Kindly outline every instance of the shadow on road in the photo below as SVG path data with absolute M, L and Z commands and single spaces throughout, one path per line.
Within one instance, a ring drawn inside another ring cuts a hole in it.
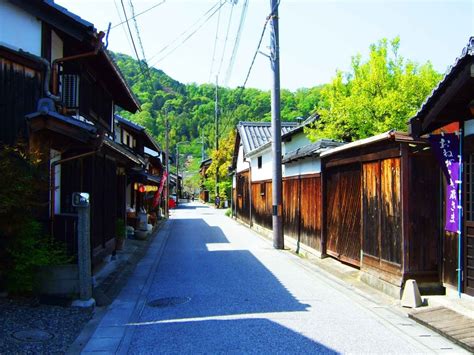
M 306 311 L 308 305 L 299 302 L 280 282 L 250 251 L 245 249 L 240 250 L 234 249 L 236 244 L 231 244 L 220 227 L 207 224 L 205 219 L 178 219 L 174 220 L 173 228 L 160 264 L 156 282 L 152 285 L 149 297 L 155 298 L 168 297 L 190 297 L 191 301 L 187 304 L 169 308 L 157 309 L 150 307 L 143 314 L 143 321 L 244 314 L 253 313 L 298 312 Z
M 307 354 L 338 354 L 335 351 L 320 343 L 311 340 L 285 327 L 266 319 L 258 318 L 254 319 L 222 320 L 199 321 L 159 324 L 152 327 L 141 327 L 140 332 L 141 336 L 135 339 L 129 353 L 183 353 L 187 354 L 204 353 L 217 353 L 221 354 L 228 353 L 250 353 L 269 354 L 273 353 L 290 354 L 296 353 Z M 153 338 L 153 342 L 148 341 Z
M 268 353 L 273 351 L 287 353 L 334 353 L 334 351 L 268 319 L 264 319 L 263 314 L 282 312 L 306 312 L 309 306 L 298 301 L 270 270 L 250 251 L 246 248 L 237 249 L 240 244 L 231 243 L 218 225 L 210 225 L 202 218 L 177 219 L 173 220 L 172 229 L 153 284 L 148 295 L 147 302 L 138 321 L 128 325 L 136 328 L 134 340 L 130 349 L 138 348 L 142 352 L 177 352 L 181 353 L 210 352 Z M 150 302 L 170 297 L 189 298 L 189 302 L 167 307 L 153 307 Z M 159 344 L 161 349 L 156 349 L 150 344 Z

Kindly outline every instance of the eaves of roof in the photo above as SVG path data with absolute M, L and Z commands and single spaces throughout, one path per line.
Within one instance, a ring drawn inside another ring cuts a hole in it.
M 391 130 L 380 134 L 370 137 L 349 143 L 341 145 L 332 149 L 326 150 L 319 155 L 323 158 L 333 155 L 340 152 L 363 147 L 369 145 L 379 142 L 389 140 L 400 142 L 412 143 L 417 144 L 421 144 L 426 143 L 426 140 L 420 139 L 416 139 L 409 135 L 408 133 Z
M 140 165 L 145 165 L 146 163 L 144 159 L 117 142 L 115 142 L 109 138 L 105 138 L 104 140 L 104 144 L 115 151 L 128 159 L 134 163 Z
M 304 146 L 299 148 L 294 151 L 288 153 L 283 157 L 282 162 L 283 164 L 310 157 L 316 157 L 325 151 L 329 149 L 337 147 L 342 145 L 345 143 L 332 140 L 323 139 L 314 143 Z
M 448 68 L 444 76 L 440 81 L 436 87 L 432 90 L 430 94 L 425 100 L 418 111 L 409 121 L 410 125 L 416 124 L 416 121 L 422 121 L 429 112 L 434 105 L 441 96 L 449 87 L 458 74 L 462 69 L 465 63 L 466 63 L 474 57 L 474 36 L 471 36 L 466 47 L 464 47 L 460 56 L 456 58 L 455 62 Z M 472 76 L 474 73 L 471 73 Z

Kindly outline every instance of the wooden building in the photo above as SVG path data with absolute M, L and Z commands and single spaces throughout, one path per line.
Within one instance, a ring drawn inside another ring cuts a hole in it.
M 202 160 L 200 166 L 199 170 L 201 184 L 200 188 L 201 188 L 199 196 L 200 200 L 204 202 L 210 202 L 210 194 L 205 185 L 204 186 L 204 181 L 208 178 L 207 171 L 212 163 L 212 158 L 209 158 L 205 160 Z
M 462 129 L 463 134 L 461 135 L 463 164 L 463 182 L 462 186 L 463 216 L 461 223 L 462 236 L 459 238 L 457 233 L 444 232 L 442 238 L 441 263 L 441 271 L 442 281 L 448 290 L 457 290 L 474 297 L 474 181 L 473 177 L 474 171 L 474 37 L 471 37 L 468 44 L 437 86 L 428 97 L 420 109 L 410 121 L 410 131 L 415 138 L 426 134 L 458 131 Z M 444 195 L 440 186 L 429 191 L 431 195 Z M 445 201 L 441 202 L 439 208 L 444 209 Z M 445 217 L 441 222 L 444 226 Z
M 439 283 L 439 247 L 440 243 L 439 204 L 439 194 L 430 193 L 439 189 L 439 172 L 426 140 L 416 140 L 404 133 L 391 131 L 386 133 L 344 145 L 327 151 L 321 154 L 323 175 L 323 252 L 344 262 L 360 268 L 362 272 L 362 278 L 370 284 L 383 288 L 385 292 L 398 297 L 406 279 L 416 279 L 420 285 Z
M 233 177 L 233 212 L 236 217 L 251 226 L 255 223 L 259 226 L 266 228 L 271 228 L 271 189 L 271 184 L 267 183 L 271 180 L 271 149 L 270 145 L 271 133 L 271 122 L 238 122 L 232 165 Z M 299 125 L 294 122 L 282 122 L 282 135 Z M 267 202 L 270 197 L 270 203 Z
M 28 143 L 30 148 L 42 152 L 50 179 L 49 196 L 37 196 L 49 202 L 40 215 L 49 233 L 66 242 L 71 253 L 77 249 L 76 226 L 77 214 L 71 203 L 71 193 L 78 191 L 89 192 L 91 197 L 91 242 L 95 264 L 115 248 L 115 220 L 124 216 L 125 209 L 127 178 L 131 172 L 146 169 L 146 160 L 121 141 L 116 139 L 116 127 L 114 113 L 116 105 L 130 112 L 137 112 L 139 104 L 103 44 L 104 33 L 98 32 L 93 25 L 51 1 L 33 1 L 10 0 L 0 2 L 0 15 L 2 22 L 0 39 L 0 144 L 15 144 L 20 138 Z M 136 145 L 147 145 L 146 140 Z M 18 36 L 18 31 L 22 31 L 22 36 Z

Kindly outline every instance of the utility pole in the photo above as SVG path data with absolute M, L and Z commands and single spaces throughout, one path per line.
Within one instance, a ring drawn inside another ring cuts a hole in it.
M 282 173 L 281 164 L 282 160 L 281 155 L 281 131 L 280 108 L 280 81 L 279 48 L 278 6 L 279 0 L 270 0 L 271 6 L 271 45 L 270 43 L 271 51 L 270 58 L 273 75 L 273 83 L 271 99 L 272 103 L 271 110 L 272 144 L 272 159 L 273 163 L 272 176 L 272 215 L 273 237 L 273 245 L 275 249 L 284 249 L 284 240 L 282 224 Z
M 215 98 L 215 148 L 217 152 L 219 149 L 219 131 L 218 110 L 218 76 L 216 76 Z M 216 197 L 219 196 L 219 185 L 218 187 L 219 179 L 219 170 L 217 166 L 216 172 L 215 185 Z
M 201 149 L 201 162 L 204 161 L 205 154 L 203 153 L 205 153 L 204 148 L 204 130 L 202 130 L 201 139 L 202 148 Z
M 176 200 L 176 204 L 178 205 L 180 194 L 181 188 L 180 190 L 179 179 L 179 144 L 186 144 L 191 143 L 188 141 L 185 141 L 181 142 L 177 142 L 176 145 L 176 169 L 177 183 Z
M 166 112 L 165 115 L 165 167 L 167 174 L 167 176 L 165 184 L 165 191 L 166 189 L 165 196 L 165 218 L 169 219 L 169 182 L 171 175 L 170 177 L 169 164 L 169 129 L 168 112 Z

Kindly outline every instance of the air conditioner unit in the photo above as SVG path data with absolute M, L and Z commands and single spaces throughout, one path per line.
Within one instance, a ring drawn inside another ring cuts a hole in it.
M 77 109 L 79 106 L 79 76 L 70 74 L 63 74 L 61 77 L 61 100 L 64 106 L 69 109 Z

